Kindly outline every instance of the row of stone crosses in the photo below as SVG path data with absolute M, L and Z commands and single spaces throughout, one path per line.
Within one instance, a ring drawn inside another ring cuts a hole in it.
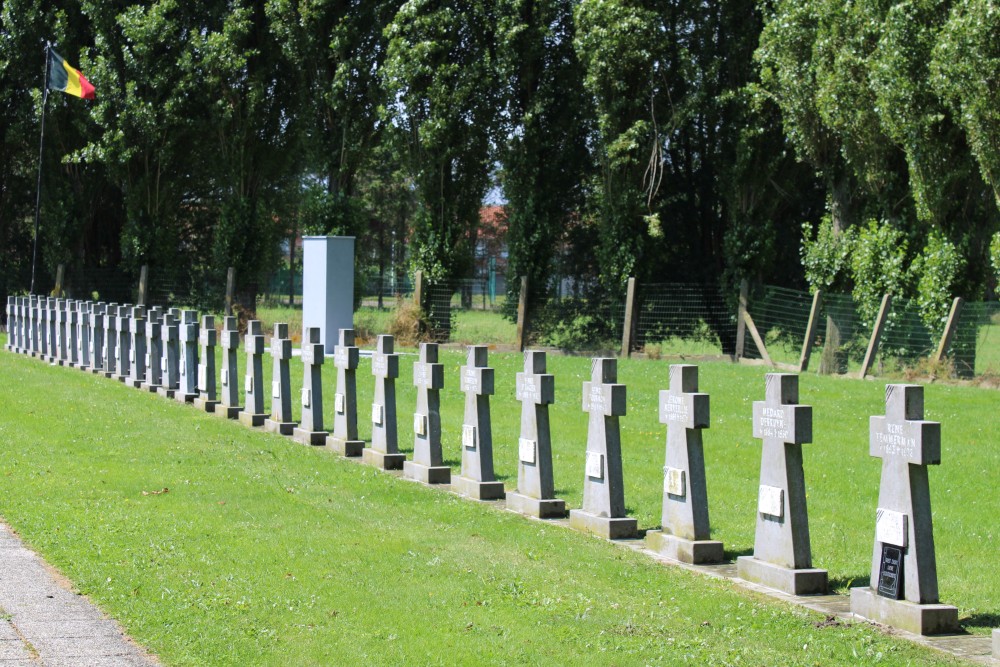
M 554 376 L 546 373 L 546 353 L 528 350 L 516 379 L 516 396 L 521 405 L 517 491 L 507 491 L 494 476 L 490 400 L 495 384 L 486 346 L 469 346 L 467 364 L 460 369 L 460 386 L 465 395 L 461 472 L 454 480 L 442 457 L 440 395 L 445 379 L 436 344 L 422 343 L 412 374 L 417 393 L 413 427 L 413 459 L 408 461 L 398 448 L 395 383 L 400 367 L 392 336 L 380 335 L 370 365 L 375 384 L 370 448 L 358 438 L 356 386 L 360 352 L 351 329 L 341 329 L 333 360 L 337 371 L 333 430 L 324 431 L 321 372 L 325 354 L 317 328 L 306 328 L 302 346 L 301 423 L 293 423 L 289 364 L 293 354 L 287 324 L 276 324 L 270 347 L 273 364 L 271 414 L 264 413 L 263 360 L 265 341 L 259 321 L 251 321 L 244 342 L 247 359 L 242 406 L 236 357 L 240 343 L 236 317 L 226 317 L 219 337 L 212 317 L 187 310 L 150 308 L 30 296 L 8 298 L 8 349 L 98 374 L 258 427 L 290 436 L 305 444 L 326 445 L 345 456 L 356 456 L 383 469 L 402 469 L 405 476 L 429 484 L 450 484 L 456 492 L 480 500 L 506 499 L 507 508 L 540 518 L 565 517 L 565 503 L 555 497 L 548 406 L 554 402 Z M 851 590 L 851 609 L 860 616 L 919 634 L 950 632 L 958 629 L 957 608 L 939 603 L 927 467 L 940 462 L 940 423 L 923 420 L 922 386 L 887 385 L 885 415 L 870 417 L 870 454 L 883 459 L 870 585 Z M 764 400 L 753 403 L 753 435 L 763 441 L 753 555 L 737 558 L 739 577 L 795 595 L 826 593 L 827 571 L 812 567 L 801 444 L 812 440 L 812 407 L 798 404 L 798 375 L 768 373 Z M 659 418 L 667 426 L 661 530 L 646 532 L 647 548 L 671 559 L 696 564 L 723 562 L 723 543 L 711 539 L 701 430 L 709 426 L 709 395 L 698 391 L 698 367 L 691 365 L 670 365 L 669 388 L 660 392 Z M 589 414 L 582 508 L 569 512 L 570 526 L 611 539 L 637 537 L 637 523 L 625 512 L 619 420 L 626 412 L 626 386 L 617 383 L 615 358 L 595 358 L 590 380 L 583 383 L 582 409 Z M 221 399 L 216 395 L 216 342 L 222 346 Z

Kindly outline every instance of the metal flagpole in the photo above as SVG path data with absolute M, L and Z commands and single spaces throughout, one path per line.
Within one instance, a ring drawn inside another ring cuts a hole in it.
M 42 183 L 42 162 L 44 146 L 45 126 L 45 114 L 49 92 L 48 82 L 51 45 L 47 41 L 46 46 L 45 68 L 43 79 L 43 99 L 41 119 L 41 132 L 37 180 L 33 252 L 30 294 L 35 294 L 36 270 L 38 249 L 41 193 Z

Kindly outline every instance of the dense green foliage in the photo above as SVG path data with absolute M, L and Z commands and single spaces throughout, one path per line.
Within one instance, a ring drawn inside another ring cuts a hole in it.
M 848 272 L 851 237 L 836 239 L 864 220 L 890 226 L 907 242 L 901 288 L 936 318 L 952 294 L 979 297 L 996 283 L 986 266 L 991 238 L 1000 226 L 997 11 L 996 0 L 860 0 L 738 0 L 722 3 L 638 0 L 479 0 L 459 3 L 424 0 L 238 0 L 122 2 L 12 0 L 0 8 L 0 255 L 0 293 L 24 290 L 29 266 L 43 47 L 48 38 L 95 83 L 98 98 L 90 104 L 58 94 L 49 99 L 42 239 L 43 265 L 151 267 L 206 292 L 220 288 L 227 265 L 237 266 L 244 301 L 250 304 L 278 262 L 279 242 L 299 232 L 356 235 L 362 271 L 386 276 L 420 268 L 432 282 L 470 277 L 476 269 L 481 207 L 486 196 L 506 202 L 509 304 L 517 303 L 520 275 L 529 276 L 532 309 L 544 303 L 561 277 L 577 292 L 620 291 L 629 275 L 647 281 L 762 280 L 874 292 L 884 287 L 876 271 Z

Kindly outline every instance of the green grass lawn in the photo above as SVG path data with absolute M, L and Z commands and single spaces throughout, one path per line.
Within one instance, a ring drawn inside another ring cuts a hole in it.
M 656 562 L 608 543 L 395 478 L 281 437 L 254 431 L 112 381 L 4 352 L 0 357 L 0 468 L 4 481 L 0 513 L 24 539 L 168 664 L 299 665 L 364 664 L 955 664 L 938 655 L 857 624 L 817 628 L 817 615 Z M 1000 622 L 1000 578 L 992 564 L 1000 544 L 1000 454 L 995 392 L 966 387 L 927 386 L 927 418 L 943 421 L 943 464 L 931 473 L 941 599 L 958 606 L 965 628 L 980 634 Z M 883 412 L 883 384 L 803 375 L 800 400 L 813 405 L 815 443 L 804 446 L 814 565 L 826 568 L 839 591 L 868 579 L 881 462 L 868 456 L 867 416 Z M 712 426 L 704 435 L 713 535 L 725 542 L 729 556 L 752 550 L 760 445 L 751 436 L 751 401 L 763 399 L 763 368 L 702 364 L 701 389 L 712 395 Z M 622 419 L 626 503 L 642 529 L 658 527 L 665 430 L 657 420 L 656 393 L 667 384 L 667 361 L 622 360 L 618 380 L 628 385 L 628 415 Z M 586 431 L 579 395 L 591 362 L 581 357 L 549 357 L 558 401 L 551 409 L 557 493 L 575 507 L 581 502 Z M 513 386 L 521 355 L 493 354 L 497 392 L 492 406 L 497 472 L 510 489 L 515 485 L 519 410 Z M 459 352 L 441 352 L 447 379 L 442 398 L 445 458 L 458 470 L 463 397 L 458 390 Z M 397 388 L 402 450 L 412 452 L 412 350 L 405 351 Z M 362 438 L 370 438 L 371 364 L 362 359 L 358 382 Z M 332 424 L 333 364 L 325 368 L 326 417 Z M 296 358 L 291 365 L 296 396 L 303 366 Z

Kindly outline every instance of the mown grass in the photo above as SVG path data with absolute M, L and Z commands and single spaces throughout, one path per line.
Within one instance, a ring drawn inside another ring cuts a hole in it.
M 609 544 L 412 484 L 277 436 L 256 432 L 108 380 L 9 354 L 0 354 L 0 468 L 5 480 L 0 513 L 23 537 L 169 664 L 678 664 L 933 664 L 947 660 L 863 626 L 815 627 L 816 616 L 652 561 Z M 998 498 L 995 393 L 970 388 L 929 386 L 926 417 L 943 421 L 943 465 L 931 471 L 942 600 L 959 605 L 966 626 L 978 633 L 996 621 L 997 575 L 990 564 L 997 551 Z M 880 462 L 867 456 L 867 415 L 882 412 L 882 385 L 804 375 L 801 401 L 815 405 L 815 444 L 806 446 L 805 460 L 815 564 L 828 569 L 839 588 L 868 577 Z M 750 403 L 763 394 L 763 369 L 708 363 L 701 368 L 701 389 L 712 394 L 712 425 L 705 436 L 710 502 L 715 534 L 734 555 L 752 549 L 759 446 L 750 436 Z M 658 526 L 664 429 L 656 420 L 656 391 L 666 385 L 667 363 L 625 360 L 618 377 L 629 386 L 628 414 L 622 421 L 627 505 L 644 529 Z M 588 358 L 550 357 L 558 399 L 552 410 L 556 487 L 573 507 L 581 502 L 586 425 L 580 410 L 580 383 L 589 373 Z M 521 355 L 493 354 L 498 390 L 492 404 L 497 471 L 511 488 L 516 481 L 516 446 L 519 410 L 512 394 Z M 462 398 L 457 388 L 461 353 L 442 352 L 447 378 L 442 402 L 446 458 L 458 468 Z M 407 428 L 414 401 L 411 356 L 405 356 L 397 390 L 403 450 L 412 450 Z M 362 438 L 371 435 L 365 418 L 372 388 L 367 360 L 358 375 Z M 326 368 L 326 414 L 332 417 L 333 366 Z M 294 360 L 293 387 L 300 386 L 301 364 Z

